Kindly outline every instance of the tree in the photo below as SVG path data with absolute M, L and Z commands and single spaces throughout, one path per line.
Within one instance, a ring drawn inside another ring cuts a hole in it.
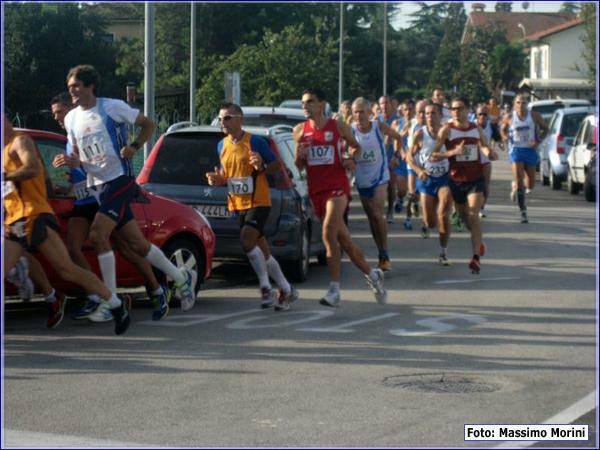
M 516 90 L 520 81 L 526 72 L 526 62 L 527 60 L 522 43 L 512 43 L 504 42 L 497 45 L 494 49 L 490 59 L 488 73 L 488 87 L 495 96 L 499 96 L 500 89 Z
M 597 17 L 597 7 L 596 3 L 583 3 L 580 16 L 584 22 L 584 32 L 581 39 L 584 45 L 583 55 L 582 55 L 587 67 L 577 67 L 577 70 L 587 75 L 591 85 L 596 85 L 597 65 L 597 55 L 596 51 L 597 39 L 597 31 L 596 27 Z
M 461 55 L 461 41 L 466 17 L 462 1 L 455 3 L 451 3 L 448 8 L 448 14 L 444 22 L 445 32 L 435 59 L 428 86 L 429 90 L 433 89 L 436 86 L 440 86 L 447 91 L 453 87 L 454 68 Z
M 512 2 L 504 2 L 500 1 L 496 3 L 495 7 L 495 11 L 498 12 L 511 12 L 512 10 Z
M 561 13 L 568 13 L 577 14 L 581 11 L 582 7 L 582 4 L 577 2 L 563 2 L 559 11 Z

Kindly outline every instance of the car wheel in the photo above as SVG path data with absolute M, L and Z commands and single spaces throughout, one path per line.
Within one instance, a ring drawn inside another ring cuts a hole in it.
M 556 176 L 552 168 L 549 172 L 550 176 L 549 177 L 549 181 L 553 190 L 560 190 L 562 187 L 562 181 L 560 177 Z
M 569 193 L 573 195 L 577 195 L 579 192 L 581 187 L 579 183 L 574 182 L 573 178 L 572 177 L 570 169 L 568 169 L 567 172 L 567 189 Z
M 310 237 L 308 229 L 305 229 L 302 235 L 300 244 L 301 250 L 300 255 L 297 259 L 292 261 L 287 264 L 288 272 L 291 281 L 298 282 L 304 282 L 307 278 L 309 269 L 310 251 Z
M 595 202 L 596 200 L 596 191 L 595 186 L 592 185 L 587 176 L 586 178 L 583 187 L 584 195 L 585 199 L 589 202 Z
M 202 284 L 205 271 L 205 261 L 202 256 L 195 243 L 188 239 L 179 238 L 168 242 L 162 249 L 163 252 L 171 262 L 179 268 L 187 267 L 194 272 L 193 279 L 196 294 L 200 289 Z M 174 281 L 161 272 L 156 270 L 157 278 L 160 283 L 166 283 L 171 289 Z

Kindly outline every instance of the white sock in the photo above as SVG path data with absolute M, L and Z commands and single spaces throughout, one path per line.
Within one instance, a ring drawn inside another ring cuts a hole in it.
M 266 261 L 266 265 L 268 272 L 269 276 L 274 280 L 277 285 L 285 294 L 289 294 L 291 291 L 291 287 L 289 283 L 282 272 L 280 266 L 275 258 L 271 255 Z
M 264 255 L 261 250 L 257 245 L 256 247 L 249 252 L 246 252 L 251 265 L 253 268 L 259 279 L 259 283 L 261 288 L 265 287 L 270 289 L 271 285 L 269 281 L 269 277 L 267 271 L 267 267 Z
M 151 244 L 150 250 L 145 258 L 150 264 L 158 269 L 164 273 L 169 277 L 175 281 L 175 283 L 180 284 L 184 282 L 185 278 L 183 274 L 175 265 L 171 263 L 160 249 L 153 244 Z
M 101 302 L 101 298 L 96 294 L 89 294 L 87 297 L 89 301 L 96 302 L 94 303 L 99 303 Z
M 110 307 L 110 309 L 113 309 L 119 307 L 122 303 L 122 302 L 117 296 L 114 292 L 111 297 L 107 302 Z
M 117 289 L 116 276 L 116 269 L 115 256 L 113 250 L 106 252 L 98 255 L 98 259 L 101 273 L 103 278 L 104 283 L 109 290 L 115 295 Z
M 161 287 L 158 288 L 151 293 L 153 294 L 151 295 L 156 296 L 164 294 L 163 288 Z
M 442 254 L 446 255 L 447 253 L 447 248 L 445 247 L 440 247 L 441 251 L 441 255 Z
M 331 281 L 329 285 L 329 289 L 333 291 L 339 292 L 340 288 L 340 282 L 337 282 Z
M 53 288 L 51 292 L 47 297 L 46 295 L 45 301 L 49 303 L 53 303 L 57 300 L 55 295 L 56 293 L 54 289 Z

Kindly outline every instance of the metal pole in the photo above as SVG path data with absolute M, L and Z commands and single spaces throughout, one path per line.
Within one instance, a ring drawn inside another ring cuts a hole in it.
M 190 39 L 191 43 L 190 56 L 190 95 L 189 99 L 190 105 L 190 111 L 189 122 L 195 122 L 195 115 L 196 110 L 195 105 L 196 76 L 196 40 L 195 36 L 196 24 L 196 14 L 197 6 L 195 2 L 191 2 L 191 22 Z
M 384 2 L 384 6 L 383 29 L 383 95 L 387 95 L 387 3 Z
M 155 87 L 155 82 L 154 37 L 154 5 L 149 2 L 145 2 L 145 50 L 144 59 L 145 71 L 144 104 L 144 115 L 150 119 L 155 121 L 155 105 L 154 101 Z M 153 135 L 144 146 L 144 161 L 146 160 L 154 143 L 154 137 Z
M 344 27 L 343 18 L 343 14 L 344 6 L 343 1 L 340 4 L 340 25 L 339 48 L 339 67 L 338 84 L 339 82 L 338 89 L 338 111 L 339 111 L 341 104 L 343 100 L 343 25 Z

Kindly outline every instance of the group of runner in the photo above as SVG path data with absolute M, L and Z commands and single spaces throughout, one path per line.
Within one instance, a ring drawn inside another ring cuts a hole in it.
M 363 97 L 342 104 L 338 118 L 325 117 L 326 97 L 320 89 L 310 88 L 302 93 L 302 106 L 307 120 L 294 128 L 295 165 L 306 172 L 309 194 L 315 214 L 320 218 L 330 277 L 329 290 L 319 299 L 322 306 L 339 307 L 342 250 L 363 275 L 377 302 L 385 304 L 384 272 L 392 269 L 386 230 L 394 214 L 403 210 L 403 198 L 407 195 L 405 228 L 412 229 L 411 218 L 422 210 L 422 237 L 428 237 L 431 229 L 438 227 L 440 243 L 439 264 L 449 265 L 450 214 L 453 206 L 471 233 L 472 258 L 468 266 L 472 273 L 480 273 L 480 259 L 485 253 L 480 218 L 489 191 L 490 163 L 498 157 L 490 142 L 497 140 L 510 143 L 515 187 L 523 222 L 527 221 L 524 186 L 533 189 L 532 165 L 535 170 L 538 130 L 546 130 L 541 118 L 526 111 L 526 97 L 517 95 L 514 113 L 503 118 L 489 119 L 486 105 L 478 106 L 476 121 L 468 121 L 468 100 L 456 96 L 446 107 L 442 89 L 433 90 L 432 99 L 398 104 L 401 117 L 395 112 L 392 99 L 383 95 L 378 102 L 381 113 L 374 116 L 371 103 Z M 39 249 L 63 279 L 77 284 L 88 293 L 87 302 L 72 317 L 94 321 L 115 320 L 115 333 L 123 334 L 130 324 L 129 302 L 117 293 L 115 259 L 111 239 L 116 249 L 144 275 L 154 307 L 151 319 L 160 320 L 168 314 L 171 295 L 179 296 L 183 310 L 192 309 L 196 295 L 189 269 L 177 269 L 160 250 L 144 238 L 129 207 L 138 189 L 132 170 L 131 158 L 155 131 L 155 123 L 122 101 L 97 96 L 101 80 L 93 66 L 83 65 L 71 69 L 66 77 L 70 98 L 58 97 L 52 100 L 52 112 L 69 137 L 65 153 L 54 158 L 54 167 L 68 166 L 77 201 L 68 223 L 66 246 L 59 237 L 57 221 L 47 200 L 45 168 L 33 139 L 16 132 L 5 114 L 4 118 L 3 193 L 5 213 L 5 277 L 18 286 L 22 296 L 32 295 L 34 283 L 45 296 L 48 307 L 48 327 L 55 327 L 63 318 L 66 298 L 54 290 L 31 252 Z M 210 185 L 228 187 L 228 208 L 240 221 L 240 243 L 260 281 L 261 307 L 285 312 L 300 294 L 286 279 L 276 259 L 271 255 L 263 230 L 272 203 L 266 175 L 280 170 L 280 163 L 265 140 L 244 130 L 241 106 L 227 102 L 220 107 L 219 123 L 226 136 L 217 147 L 220 165 L 206 175 Z M 360 247 L 353 241 L 344 218 L 352 196 L 347 171 L 354 171 L 354 181 L 378 250 L 378 267 L 370 267 Z M 80 248 L 88 237 L 96 249 L 103 282 L 92 271 Z M 158 282 L 151 267 L 155 267 L 175 281 L 171 288 Z M 124 124 L 136 124 L 140 130 L 136 138 L 128 144 Z M 500 123 L 501 137 L 493 134 L 492 120 Z

